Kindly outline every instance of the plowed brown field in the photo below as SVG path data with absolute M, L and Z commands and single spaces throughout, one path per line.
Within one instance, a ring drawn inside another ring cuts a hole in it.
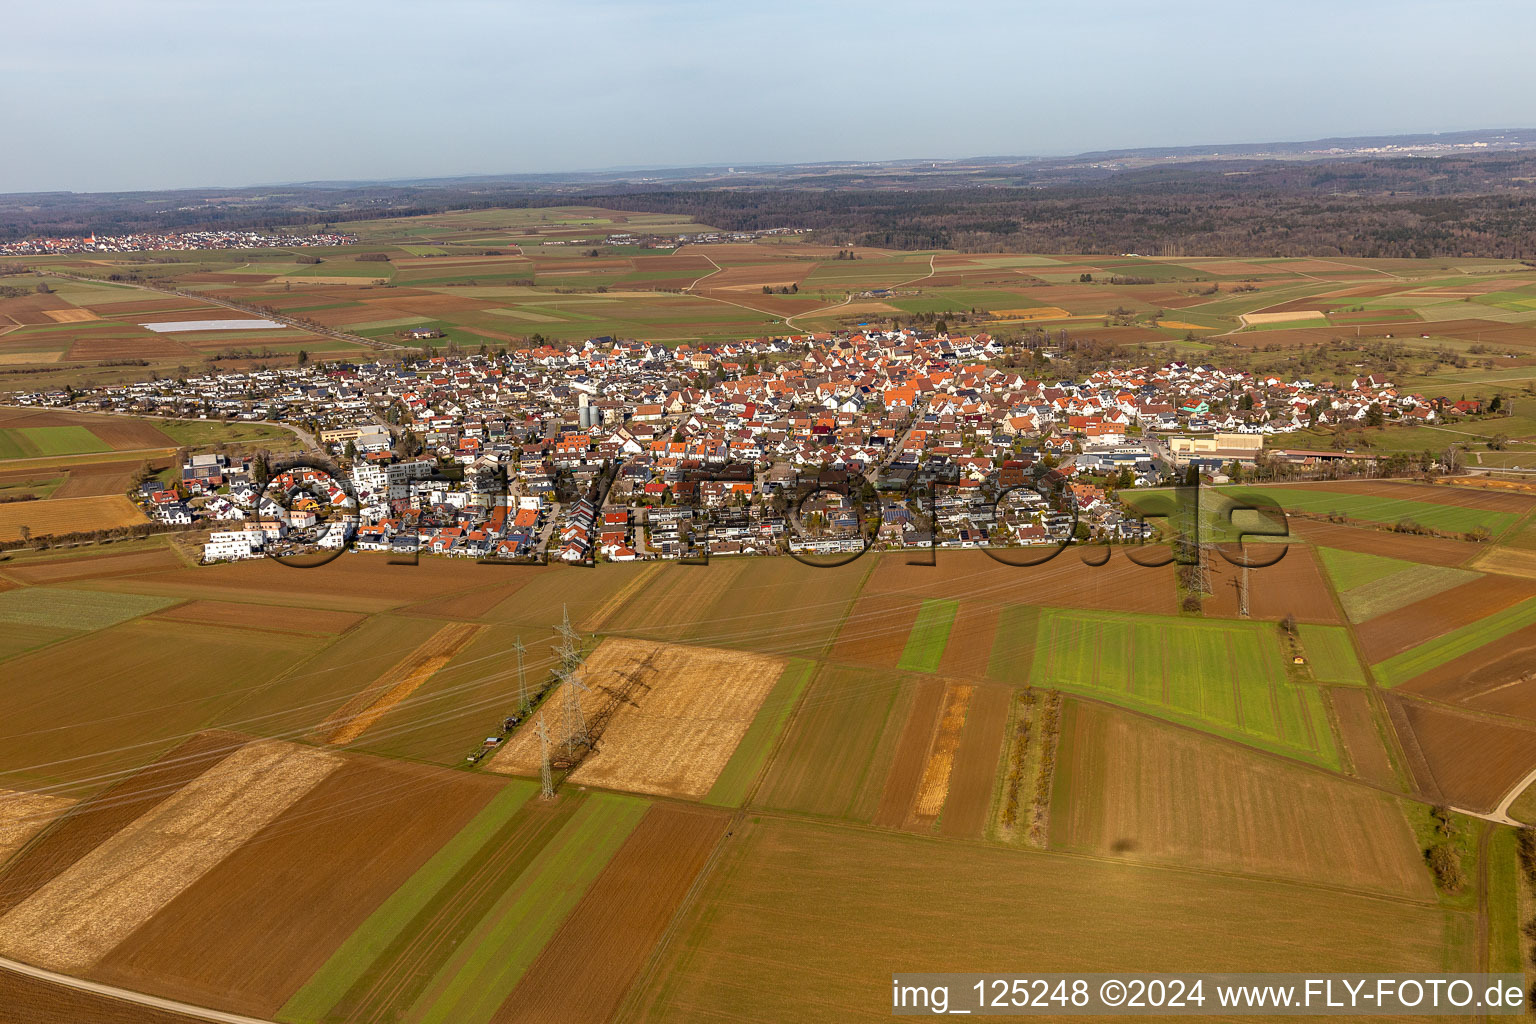
M 1374 664 L 1453 630 L 1475 622 L 1536 594 L 1536 583 L 1513 577 L 1489 576 L 1437 594 L 1371 620 L 1356 627 L 1363 655 L 1368 662 Z
M 196 600 L 155 613 L 154 617 L 176 621 L 313 635 L 339 635 L 362 621 L 363 616 L 347 612 L 295 608 L 273 605 L 256 605 L 214 601 Z
M 1341 884 L 1430 899 L 1433 887 L 1412 833 L 1395 799 L 1371 789 L 1251 753 L 1207 737 L 1100 706 L 1078 703 L 1064 720 L 1056 784 L 1070 786 L 1070 800 L 1056 799 L 1050 835 L 1062 846 L 1107 855 Z
M 938 670 L 941 675 L 969 678 L 984 678 L 987 673 L 997 627 L 1000 609 L 997 605 L 962 601 L 956 614 Z
M 69 466 L 66 480 L 50 495 L 51 499 L 122 494 L 132 483 L 140 463 L 126 461 L 122 462 Z
M 209 732 L 191 738 L 146 767 L 75 807 L 7 865 L 0 875 L 0 918 L 131 822 L 168 799 L 198 775 L 242 745 L 246 738 L 229 733 Z
M 179 567 L 183 564 L 169 548 L 161 548 L 125 554 L 62 558 L 54 558 L 6 566 L 5 574 L 28 584 L 45 584 L 150 573 Z
M 939 551 L 936 566 L 912 566 L 905 564 L 907 555 L 882 556 L 864 588 L 866 593 L 899 594 L 920 597 L 1171 614 L 1177 611 L 1173 567 L 1149 568 L 1137 565 L 1122 554 L 1114 554 L 1106 564 L 1097 567 L 1083 564 L 1076 551 L 1068 549 L 1040 566 L 1005 566 L 981 551 Z
M 1290 531 L 1316 545 L 1409 560 L 1431 565 L 1458 566 L 1488 549 L 1485 545 L 1442 538 L 1395 533 L 1388 531 L 1346 526 L 1292 516 L 1288 521 Z
M 1330 693 L 1345 748 L 1357 775 L 1368 782 L 1395 789 L 1401 785 L 1394 772 L 1385 745 L 1385 739 L 1377 727 L 1368 692 L 1363 689 L 1351 687 L 1336 687 Z
M 371 759 L 351 759 L 177 897 L 98 964 L 90 976 L 98 981 L 265 1018 L 275 1013 L 365 918 L 483 806 L 499 788 L 495 780 L 444 770 Z
M 1000 753 L 1007 720 L 1011 689 L 994 685 L 978 685 L 972 696 L 960 744 L 956 751 L 947 796 L 940 821 L 940 832 L 946 835 L 967 838 L 981 838 L 987 820 L 999 767 Z
M 1536 767 L 1536 728 L 1514 726 L 1407 699 L 1400 701 L 1408 722 L 1423 751 L 1434 780 L 1447 803 L 1477 811 L 1490 811 L 1518 781 Z
M 1499 641 L 1442 664 L 1400 686 L 1401 691 L 1447 703 L 1458 703 L 1486 710 L 1536 719 L 1536 626 L 1529 626 L 1502 637 Z
M 872 593 L 863 595 L 856 601 L 849 615 L 845 618 L 830 656 L 834 660 L 894 668 L 899 660 L 921 604 L 919 600 L 901 595 Z
M 611 1019 L 725 830 L 727 815 L 692 807 L 657 805 L 652 807 L 543 950 L 492 1020 L 497 1024 L 516 1024 L 553 1021 L 605 1021 Z
M 1247 576 L 1249 615 L 1254 618 L 1280 620 L 1291 614 L 1300 622 L 1336 624 L 1344 621 L 1311 548 L 1294 543 L 1288 547 L 1278 563 L 1260 568 L 1248 569 Z M 1236 618 L 1240 614 L 1239 585 L 1245 576 L 1242 568 L 1233 565 L 1218 553 L 1209 558 L 1208 565 L 1212 594 L 1204 603 L 1205 614 Z M 1261 549 L 1255 557 L 1267 559 L 1270 555 Z
M 196 1018 L 126 1002 L 107 996 L 75 989 L 0 969 L 0 1019 L 7 1024 L 135 1024 L 202 1024 L 205 1018 Z
M 934 677 L 924 677 L 915 682 L 915 693 L 895 749 L 894 757 L 885 778 L 884 788 L 873 817 L 873 825 L 889 828 L 899 828 L 908 818 L 919 784 L 923 776 L 945 692 L 944 681 Z
M 133 450 L 143 448 L 176 447 L 176 442 L 156 427 L 153 423 L 122 417 L 89 417 L 87 425 L 92 433 L 116 450 Z

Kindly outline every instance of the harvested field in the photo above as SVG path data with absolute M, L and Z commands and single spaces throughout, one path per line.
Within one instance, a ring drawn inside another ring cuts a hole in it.
M 41 501 L 0 504 L 0 540 L 19 540 L 23 525 L 36 537 L 105 530 L 147 522 L 146 516 L 123 495 L 119 493 L 109 495 L 54 499 Z
M 1058 845 L 1099 855 L 1200 866 L 1227 871 L 1287 877 L 1429 899 L 1435 894 L 1413 835 L 1393 796 L 1257 755 L 1207 738 L 1106 708 L 1074 702 L 1064 716 L 1058 759 L 1057 788 L 1051 833 Z
M 1515 576 L 1527 579 L 1536 579 L 1536 551 L 1524 550 L 1511 547 L 1497 546 L 1485 550 L 1468 563 L 1469 567 L 1481 571 Z
M 860 596 L 844 622 L 829 656 L 834 660 L 894 668 L 902 654 L 908 636 L 917 617 L 921 602 L 913 598 L 890 594 L 867 593 Z
M 73 799 L 49 794 L 5 789 L 0 789 L 0 865 L 4 865 L 8 858 L 45 827 L 75 804 Z
M 945 835 L 966 838 L 981 838 L 988 819 L 997 776 L 1012 690 L 999 686 L 982 684 L 975 687 L 950 774 L 948 792 L 939 821 L 940 832 Z
M 689 1021 L 730 1018 L 750 1006 L 752 1019 L 783 1021 L 889 1021 L 891 972 L 916 963 L 935 971 L 1007 971 L 1026 961 L 1037 971 L 1165 971 L 1276 970 L 1382 971 L 1475 969 L 1472 914 L 1444 909 L 1431 900 L 1389 899 L 1280 881 L 1147 866 L 765 816 L 738 826 L 639 994 L 634 1020 Z M 942 864 L 942 890 L 936 895 L 935 864 Z
M 1449 804 L 1477 811 L 1489 812 L 1512 787 L 1536 767 L 1536 727 L 1521 727 L 1443 708 L 1406 698 L 1400 704 L 1428 764 L 1433 781 Z
M 0 951 L 51 969 L 74 972 L 89 968 L 170 903 L 173 899 L 316 785 L 340 763 L 334 756 L 279 741 L 258 740 L 233 752 L 48 882 L 0 919 Z
M 497 1024 L 515 1024 L 551 1021 L 606 1021 L 612 1018 L 669 924 L 679 903 L 693 884 L 725 830 L 728 819 L 724 813 L 673 805 L 653 805 L 546 946 L 492 1019 Z M 592 971 L 594 960 L 602 964 L 601 972 Z
M 1290 531 L 1315 545 L 1403 559 L 1430 565 L 1459 566 L 1488 549 L 1480 544 L 1443 538 L 1395 533 L 1390 531 L 1348 526 L 1321 521 L 1293 517 L 1288 520 Z
M 1000 610 L 996 605 L 962 601 L 950 630 L 948 641 L 938 668 L 939 673 L 946 676 L 970 678 L 984 678 L 987 674 L 999 621 Z
M 1275 564 L 1247 570 L 1248 604 L 1250 618 L 1280 620 L 1292 615 L 1300 622 L 1334 624 L 1342 621 L 1338 608 L 1310 548 L 1303 545 L 1287 545 L 1284 556 Z M 1238 617 L 1240 610 L 1239 590 L 1245 571 L 1219 555 L 1208 558 L 1208 571 L 1213 594 L 1203 602 L 1205 614 L 1223 617 Z
M 881 555 L 865 587 L 865 593 L 897 594 L 914 597 L 1080 607 L 1111 610 L 1173 613 L 1176 609 L 1173 567 L 1149 568 L 1132 563 L 1128 558 L 1114 556 L 1101 567 L 1085 565 L 1074 551 L 1068 550 L 1039 566 L 1017 566 L 1002 564 L 982 551 L 938 551 L 936 566 L 906 565 L 907 554 Z
M 1376 714 L 1373 708 L 1370 694 L 1363 690 L 1350 688 L 1332 690 L 1332 701 L 1344 746 L 1356 775 L 1370 783 L 1392 789 L 1400 789 L 1402 784 L 1393 768 L 1386 747 L 1387 739 L 1383 732 L 1385 726 L 1378 727 Z
M 1511 577 L 1491 576 L 1450 589 L 1403 607 L 1358 626 L 1356 630 L 1363 656 L 1373 665 L 1459 628 L 1475 623 L 1536 595 L 1536 583 Z
M 363 691 L 332 714 L 319 726 L 317 733 L 327 744 L 340 745 L 352 743 L 394 707 L 409 696 L 447 663 L 473 638 L 479 627 L 473 624 L 452 623 L 442 627 L 429 639 L 384 673 Z
M 108 838 L 179 791 L 184 785 L 244 743 L 245 738 L 226 733 L 203 733 L 184 742 L 155 761 L 91 799 L 76 805 L 38 840 L 5 866 L 0 876 L 0 918 L 97 847 Z
M 570 777 L 572 782 L 643 793 L 698 798 L 708 793 L 784 668 L 784 660 L 742 652 L 684 646 L 610 637 L 589 657 L 583 667 L 582 681 L 589 689 L 582 694 L 582 709 L 588 720 L 613 701 L 606 689 L 624 687 L 633 677 L 640 680 L 630 702 L 619 705 L 601 731 L 596 748 Z M 489 767 L 502 773 L 538 774 L 540 745 L 532 730 L 524 728 L 494 758 Z M 550 699 L 561 700 L 558 690 Z
M 203 600 L 196 600 L 156 613 L 156 618 L 174 621 L 309 635 L 336 636 L 361 623 L 363 616 L 347 612 L 293 608 L 271 605 L 255 605 Z
M 913 804 L 911 818 L 917 827 L 929 827 L 937 818 L 943 807 L 948 794 L 951 774 L 974 687 L 968 684 L 949 684 L 945 691 L 943 708 L 939 718 L 937 730 L 933 736 Z
M 364 920 L 485 805 L 500 788 L 494 781 L 445 770 L 370 759 L 349 759 L 188 888 L 108 955 L 91 972 L 94 980 L 266 1018 L 275 1013 Z

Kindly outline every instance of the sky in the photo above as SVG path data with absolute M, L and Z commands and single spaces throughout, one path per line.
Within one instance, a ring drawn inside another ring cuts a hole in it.
M 6 11 L 0 71 L 0 191 L 99 191 L 667 166 L 1064 154 L 1107 148 L 1296 140 L 1333 136 L 1536 126 L 1535 4 L 1527 0 L 1235 0 L 865 2 L 861 0 L 638 0 L 634 2 L 483 0 L 264 0 L 257 4 L 185 0 L 78 0 L 68 5 L 25 4 Z

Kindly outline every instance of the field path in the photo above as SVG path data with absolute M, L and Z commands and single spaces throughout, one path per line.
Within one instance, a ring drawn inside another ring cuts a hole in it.
M 0 971 L 8 971 L 56 985 L 154 1009 L 182 1015 L 192 1019 L 216 1022 L 220 1024 L 272 1024 L 265 1020 L 216 1010 L 64 975 L 22 962 L 0 957 Z

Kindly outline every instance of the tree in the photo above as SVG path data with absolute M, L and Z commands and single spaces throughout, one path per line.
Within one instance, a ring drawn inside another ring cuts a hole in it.
M 349 465 L 353 463 L 357 460 L 358 450 L 353 440 L 348 440 L 344 449 L 344 456 Z
M 422 443 L 412 428 L 406 427 L 397 438 L 394 447 L 395 454 L 400 458 L 412 458 L 420 454 L 423 448 Z
M 271 478 L 271 471 L 267 452 L 261 451 L 256 454 L 252 461 L 252 469 L 251 473 L 254 485 L 258 491 L 264 490 Z
M 20 540 L 24 543 L 29 543 L 32 535 L 30 527 L 24 524 L 19 527 Z
M 308 364 L 309 356 L 306 350 L 300 349 L 297 354 L 297 362 L 300 366 Z
M 1198 468 L 1195 464 L 1191 464 L 1186 471 L 1184 479 L 1184 486 L 1198 487 L 1200 483 L 1200 473 Z
M 1500 433 L 1495 435 L 1487 441 L 1487 446 L 1490 450 L 1501 451 L 1507 447 L 1509 439 L 1505 434 Z
M 1366 425 L 1369 427 L 1379 427 L 1383 425 L 1384 421 L 1384 413 L 1379 403 L 1372 403 L 1368 408 L 1366 414 Z

